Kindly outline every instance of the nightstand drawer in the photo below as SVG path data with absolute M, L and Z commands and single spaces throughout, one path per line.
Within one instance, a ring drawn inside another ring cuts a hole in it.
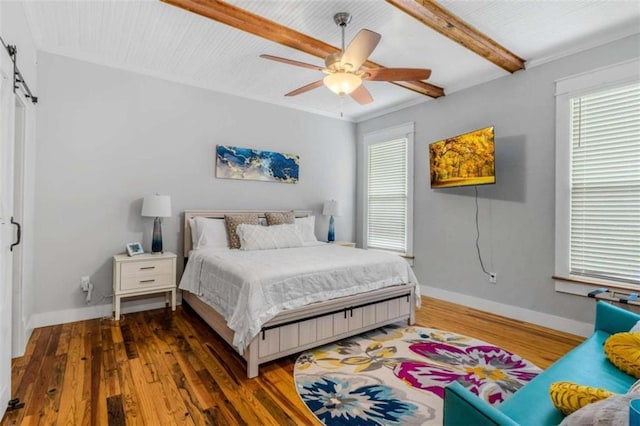
M 173 278 L 171 272 L 166 274 L 156 274 L 145 276 L 136 276 L 122 277 L 120 284 L 120 290 L 132 290 L 143 289 L 147 287 L 167 287 L 173 285 Z
M 123 280 L 128 277 L 140 278 L 161 275 L 171 275 L 173 265 L 171 259 L 156 259 L 143 261 L 126 263 L 121 263 L 121 275 Z

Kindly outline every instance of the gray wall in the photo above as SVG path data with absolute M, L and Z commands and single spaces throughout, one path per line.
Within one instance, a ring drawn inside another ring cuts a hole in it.
M 187 209 L 313 209 L 316 213 L 318 238 L 326 237 L 328 219 L 320 215 L 323 200 L 333 198 L 341 202 L 343 215 L 336 219 L 337 239 L 354 239 L 356 143 L 354 124 L 169 82 L 45 53 L 39 53 L 39 104 L 36 189 L 36 289 L 35 312 L 43 313 L 87 306 L 79 289 L 81 275 L 91 275 L 98 294 L 110 295 L 112 283 L 111 256 L 124 250 L 125 242 L 141 241 L 148 252 L 153 219 L 140 217 L 142 197 L 156 192 L 172 196 L 173 217 L 163 220 L 164 249 L 181 253 L 181 212 Z M 300 154 L 300 183 L 293 184 L 215 179 L 214 152 L 217 143 Z M 100 303 L 110 303 L 110 297 Z
M 415 254 L 415 271 L 421 284 L 463 294 L 585 322 L 593 320 L 593 302 L 583 297 L 557 293 L 551 278 L 554 270 L 555 156 L 555 80 L 564 77 L 640 56 L 640 36 L 634 36 L 521 72 L 426 103 L 363 122 L 358 125 L 358 139 L 359 177 L 362 176 L 362 140 L 365 133 L 411 121 L 415 122 L 414 248 Z M 434 190 L 429 187 L 428 143 L 489 125 L 495 125 L 497 185 L 478 187 L 480 211 L 479 216 L 483 260 L 488 270 L 497 272 L 497 284 L 490 284 L 481 270 L 475 250 L 474 187 Z M 360 178 L 358 195 L 359 219 L 362 214 L 362 182 Z M 358 241 L 362 242 L 362 230 L 358 228 Z

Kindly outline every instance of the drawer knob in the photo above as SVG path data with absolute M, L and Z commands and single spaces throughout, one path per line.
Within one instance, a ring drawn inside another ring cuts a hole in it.
M 154 279 L 150 279 L 148 280 L 141 280 L 140 283 L 148 283 L 153 282 L 156 280 Z
M 146 267 L 140 267 L 140 270 L 144 270 L 155 269 L 155 266 L 150 266 Z

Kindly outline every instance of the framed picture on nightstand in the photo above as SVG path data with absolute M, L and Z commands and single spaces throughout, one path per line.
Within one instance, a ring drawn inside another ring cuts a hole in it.
M 126 248 L 128 256 L 133 256 L 145 253 L 140 242 L 134 242 L 134 243 L 130 243 L 126 244 Z

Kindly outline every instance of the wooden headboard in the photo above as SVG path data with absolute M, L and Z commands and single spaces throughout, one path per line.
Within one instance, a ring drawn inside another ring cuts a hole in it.
M 217 219 L 224 219 L 224 215 L 243 214 L 257 214 L 261 218 L 265 218 L 265 212 L 275 212 L 292 211 L 290 210 L 263 210 L 259 211 L 251 210 L 188 210 L 184 212 L 183 235 L 183 257 L 187 258 L 192 248 L 192 242 L 191 231 L 189 223 L 189 219 L 197 217 L 203 217 Z M 295 217 L 306 217 L 311 215 L 314 213 L 309 210 L 293 210 Z

